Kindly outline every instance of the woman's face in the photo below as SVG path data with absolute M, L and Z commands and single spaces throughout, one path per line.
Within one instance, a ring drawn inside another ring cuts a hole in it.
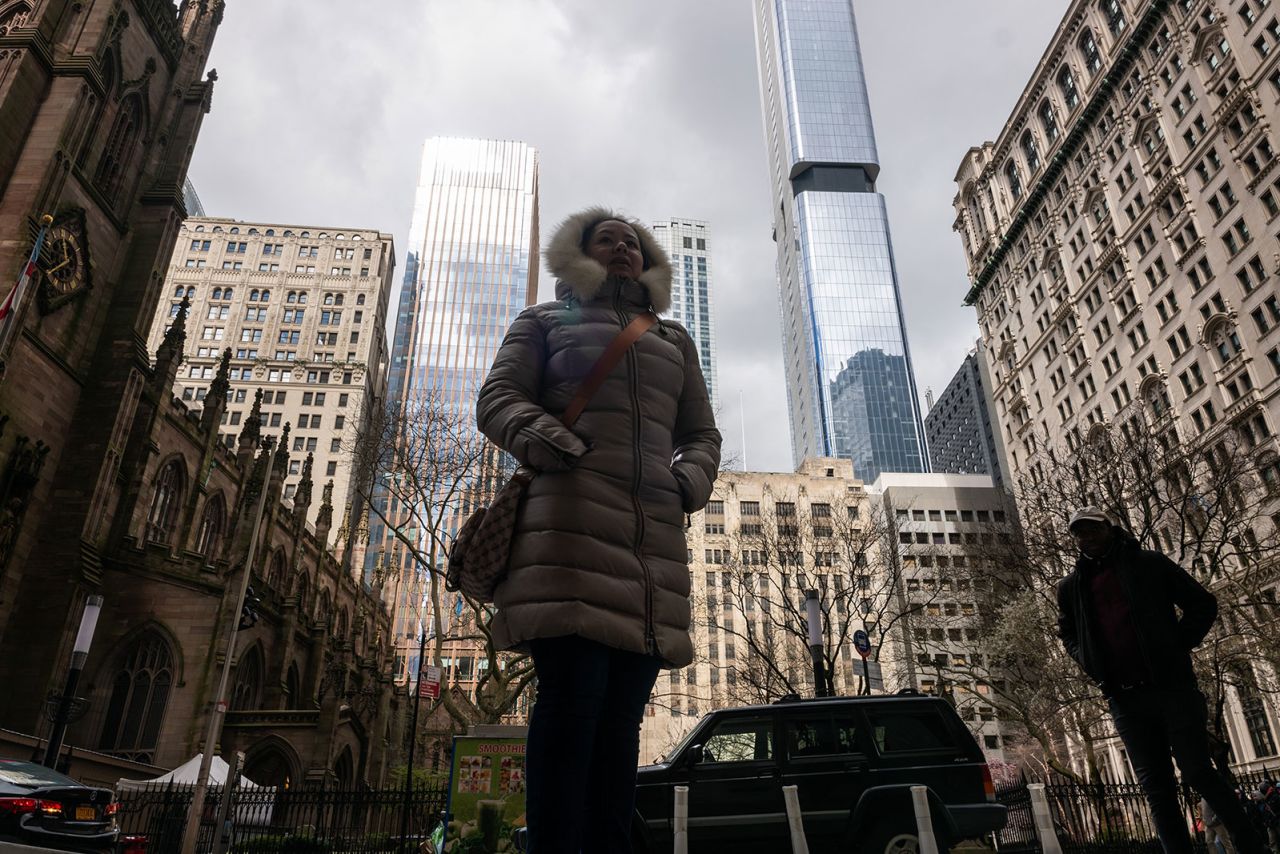
M 588 240 L 585 251 L 588 256 L 597 261 L 612 275 L 622 276 L 633 279 L 638 279 L 644 269 L 644 260 L 637 233 L 630 225 L 616 220 L 606 220 L 595 227 Z

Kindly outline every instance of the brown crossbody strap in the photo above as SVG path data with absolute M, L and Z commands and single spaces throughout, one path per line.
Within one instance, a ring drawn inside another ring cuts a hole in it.
M 562 423 L 567 427 L 571 427 L 582 413 L 589 401 L 631 346 L 658 321 L 656 316 L 649 311 L 636 317 L 614 338 L 595 364 L 561 417 Z

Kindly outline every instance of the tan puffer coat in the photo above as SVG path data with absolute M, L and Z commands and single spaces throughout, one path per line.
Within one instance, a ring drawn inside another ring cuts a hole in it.
M 681 325 L 663 320 L 640 338 L 600 387 L 570 432 L 558 419 L 607 345 L 639 312 L 668 310 L 671 297 L 671 267 L 666 255 L 646 228 L 604 209 L 594 208 L 573 216 L 560 226 L 546 252 L 548 268 L 557 278 L 557 301 L 529 307 L 513 322 L 478 397 L 477 416 L 483 434 L 537 472 L 520 513 L 507 576 L 495 593 L 494 638 L 502 649 L 525 648 L 529 640 L 574 634 L 623 650 L 655 654 L 670 668 L 691 664 L 689 581 L 683 514 L 701 509 L 708 501 L 718 469 L 721 445 L 694 343 Z M 626 221 L 634 227 L 649 265 L 639 281 L 612 277 L 580 248 L 585 227 L 607 219 Z

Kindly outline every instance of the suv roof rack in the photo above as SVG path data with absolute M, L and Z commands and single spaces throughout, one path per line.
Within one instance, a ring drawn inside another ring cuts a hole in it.
M 786 694 L 774 701 L 774 705 L 781 704 L 799 702 L 803 699 L 799 694 L 794 692 Z

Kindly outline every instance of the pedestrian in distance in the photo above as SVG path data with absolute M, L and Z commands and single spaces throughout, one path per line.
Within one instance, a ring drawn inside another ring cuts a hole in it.
M 685 514 L 701 510 L 710 498 L 719 465 L 721 444 L 695 344 L 681 325 L 656 319 L 671 303 L 671 267 L 667 255 L 645 227 L 605 208 L 592 208 L 568 218 L 554 233 L 545 255 L 556 282 L 556 300 L 529 307 L 512 323 L 478 397 L 477 414 L 481 431 L 534 473 L 518 517 L 506 575 L 494 594 L 493 636 L 498 647 L 531 653 L 538 683 L 528 736 L 526 771 L 528 839 L 531 854 L 626 854 L 631 848 L 640 723 L 660 668 L 681 668 L 692 662 Z M 586 378 L 612 362 L 612 367 L 575 420 L 562 418 L 580 399 Z M 624 330 L 643 330 L 631 344 Z
M 1201 798 L 1199 805 L 1201 820 L 1203 822 L 1206 841 L 1217 854 L 1236 854 L 1235 848 L 1225 827 L 1212 808 L 1205 799 Z
M 1099 507 L 1085 507 L 1073 513 L 1068 526 L 1080 550 L 1075 569 L 1058 584 L 1059 634 L 1068 653 L 1101 689 L 1150 808 L 1165 854 L 1192 854 L 1193 848 L 1180 800 L 1171 756 L 1176 760 L 1182 779 L 1204 798 L 1231 838 L 1238 854 L 1261 854 L 1267 849 L 1227 782 L 1212 765 L 1207 730 L 1207 705 L 1194 676 L 1190 652 L 1204 640 L 1217 616 L 1217 599 L 1175 563 L 1159 552 L 1143 549 L 1131 534 L 1114 524 Z
M 1273 850 L 1280 850 L 1280 791 L 1277 787 L 1275 781 L 1268 777 L 1264 777 L 1257 787 L 1257 807 L 1260 823 L 1264 827 L 1267 839 Z

